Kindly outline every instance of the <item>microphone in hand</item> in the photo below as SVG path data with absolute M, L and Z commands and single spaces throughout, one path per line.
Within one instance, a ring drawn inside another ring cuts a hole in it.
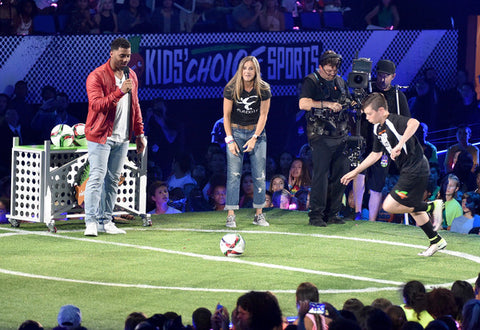
M 127 66 L 126 66 L 122 68 L 124 69 L 123 70 L 125 78 L 127 81 L 129 78 L 130 68 Z M 131 90 L 128 90 L 128 93 L 131 94 Z

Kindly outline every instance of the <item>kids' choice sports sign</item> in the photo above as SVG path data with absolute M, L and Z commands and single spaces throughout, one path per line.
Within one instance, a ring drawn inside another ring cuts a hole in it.
M 221 98 L 224 87 L 237 70 L 240 60 L 247 55 L 253 55 L 259 60 L 263 79 L 270 83 L 273 96 L 295 95 L 297 86 L 305 76 L 317 68 L 319 59 L 324 50 L 332 49 L 343 56 L 343 63 L 338 74 L 346 78 L 351 70 L 352 62 L 356 55 L 370 59 L 374 66 L 379 59 L 390 59 L 397 64 L 396 84 L 404 86 L 413 84 L 424 69 L 431 67 L 438 69 L 440 88 L 447 89 L 456 74 L 458 32 L 453 30 L 427 30 L 423 31 L 301 31 L 249 33 L 212 33 L 121 35 L 131 41 L 132 55 L 129 65 L 136 72 L 140 82 L 139 97 L 143 100 L 150 100 L 159 97 L 170 100 Z M 43 86 L 50 85 L 61 91 L 67 91 L 71 102 L 87 102 L 85 82 L 89 73 L 108 59 L 111 41 L 120 35 L 57 35 L 53 36 L 25 36 L 0 37 L 0 93 L 11 93 L 16 80 L 28 81 L 30 102 L 41 103 L 40 91 Z
M 263 46 L 251 45 L 223 44 L 225 45 L 213 45 L 201 47 L 147 47 L 139 50 L 144 56 L 144 66 L 142 81 L 146 87 L 173 87 L 177 85 L 225 85 L 235 73 L 242 58 L 249 55 L 253 55 L 259 60 L 263 78 L 273 84 L 287 84 L 296 83 L 316 68 L 322 50 L 320 45 L 306 45 L 283 46 L 267 45 Z

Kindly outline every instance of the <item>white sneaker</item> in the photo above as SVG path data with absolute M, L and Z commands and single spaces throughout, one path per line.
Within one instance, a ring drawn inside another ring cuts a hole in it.
M 443 209 L 443 200 L 439 199 L 433 201 L 434 208 L 432 213 L 433 219 L 433 227 L 435 231 L 438 231 L 441 227 L 443 220 L 443 215 L 442 217 Z
M 255 215 L 253 223 L 254 225 L 265 226 L 263 227 L 269 226 L 269 223 L 267 222 L 263 213 L 262 213 L 258 215 Z
M 98 236 L 97 223 L 95 222 L 90 222 L 86 224 L 86 228 L 84 232 L 84 235 L 87 236 L 94 236 L 94 237 Z
M 442 239 L 438 242 L 430 245 L 425 251 L 418 253 L 419 256 L 422 256 L 429 257 L 436 253 L 438 251 L 444 249 L 447 245 L 447 243 L 445 239 L 444 238 L 440 238 Z
M 108 223 L 104 223 L 104 227 L 105 233 L 110 234 L 126 234 L 126 231 L 121 229 L 117 228 L 114 222 L 110 221 Z
M 236 228 L 236 224 L 235 215 L 229 215 L 228 217 L 227 215 L 226 226 L 226 227 L 231 228 Z

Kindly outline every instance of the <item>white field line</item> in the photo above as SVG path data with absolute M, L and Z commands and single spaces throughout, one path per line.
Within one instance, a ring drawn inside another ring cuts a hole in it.
M 61 235 L 44 232 L 37 232 L 11 228 L 0 228 L 3 230 L 11 231 L 11 233 L 0 234 L 0 238 L 2 237 L 16 235 L 36 235 L 87 242 L 148 250 L 164 253 L 181 255 L 190 257 L 201 258 L 205 260 L 246 264 L 259 267 L 306 273 L 318 275 L 345 278 L 362 281 L 394 285 L 393 287 L 374 287 L 358 289 L 350 289 L 340 290 L 334 289 L 320 290 L 320 293 L 354 293 L 398 290 L 399 286 L 403 284 L 403 282 L 392 281 L 379 279 L 313 270 L 302 268 L 271 264 L 248 261 L 236 258 L 219 257 L 165 249 L 148 246 L 114 242 L 108 242 L 93 238 L 81 238 Z M 18 272 L 5 269 L 0 269 L 0 273 L 11 275 L 42 279 L 85 284 L 108 286 L 171 290 L 218 292 L 245 292 L 249 290 L 218 289 L 210 288 L 177 287 L 155 286 L 144 284 L 130 284 L 99 282 L 64 278 Z M 315 237 L 324 238 L 330 238 L 359 241 L 373 243 L 384 244 L 424 249 L 423 246 L 401 243 L 351 237 L 333 236 L 318 234 L 307 234 L 266 231 L 234 231 L 236 232 L 254 234 L 266 234 Z M 480 257 L 474 256 L 460 252 L 444 250 L 440 252 L 472 261 L 480 264 Z M 232 232 L 224 230 L 175 229 L 158 229 L 158 230 L 166 231 L 219 232 L 217 233 Z M 433 284 L 425 285 L 429 287 L 451 286 L 451 282 L 442 284 Z M 295 293 L 295 290 L 269 290 L 279 293 Z M 472 283 L 476 278 L 465 280 Z M 84 230 L 76 230 L 70 232 L 78 232 Z M 68 231 L 64 231 L 61 233 L 68 233 Z

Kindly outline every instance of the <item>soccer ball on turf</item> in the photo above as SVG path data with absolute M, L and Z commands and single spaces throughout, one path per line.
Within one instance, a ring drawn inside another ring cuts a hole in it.
M 231 233 L 229 234 L 224 235 L 220 241 L 220 249 L 224 255 L 230 257 L 239 256 L 243 254 L 245 249 L 245 241 L 241 235 Z
M 51 131 L 51 135 L 50 137 L 53 144 L 58 147 L 67 147 L 71 146 L 74 140 L 74 134 L 73 130 L 70 126 L 63 124 L 57 124 Z
M 84 146 L 88 143 L 86 143 L 85 130 L 85 124 L 83 123 L 77 123 L 71 128 L 73 128 L 74 136 L 74 143 L 80 146 Z

